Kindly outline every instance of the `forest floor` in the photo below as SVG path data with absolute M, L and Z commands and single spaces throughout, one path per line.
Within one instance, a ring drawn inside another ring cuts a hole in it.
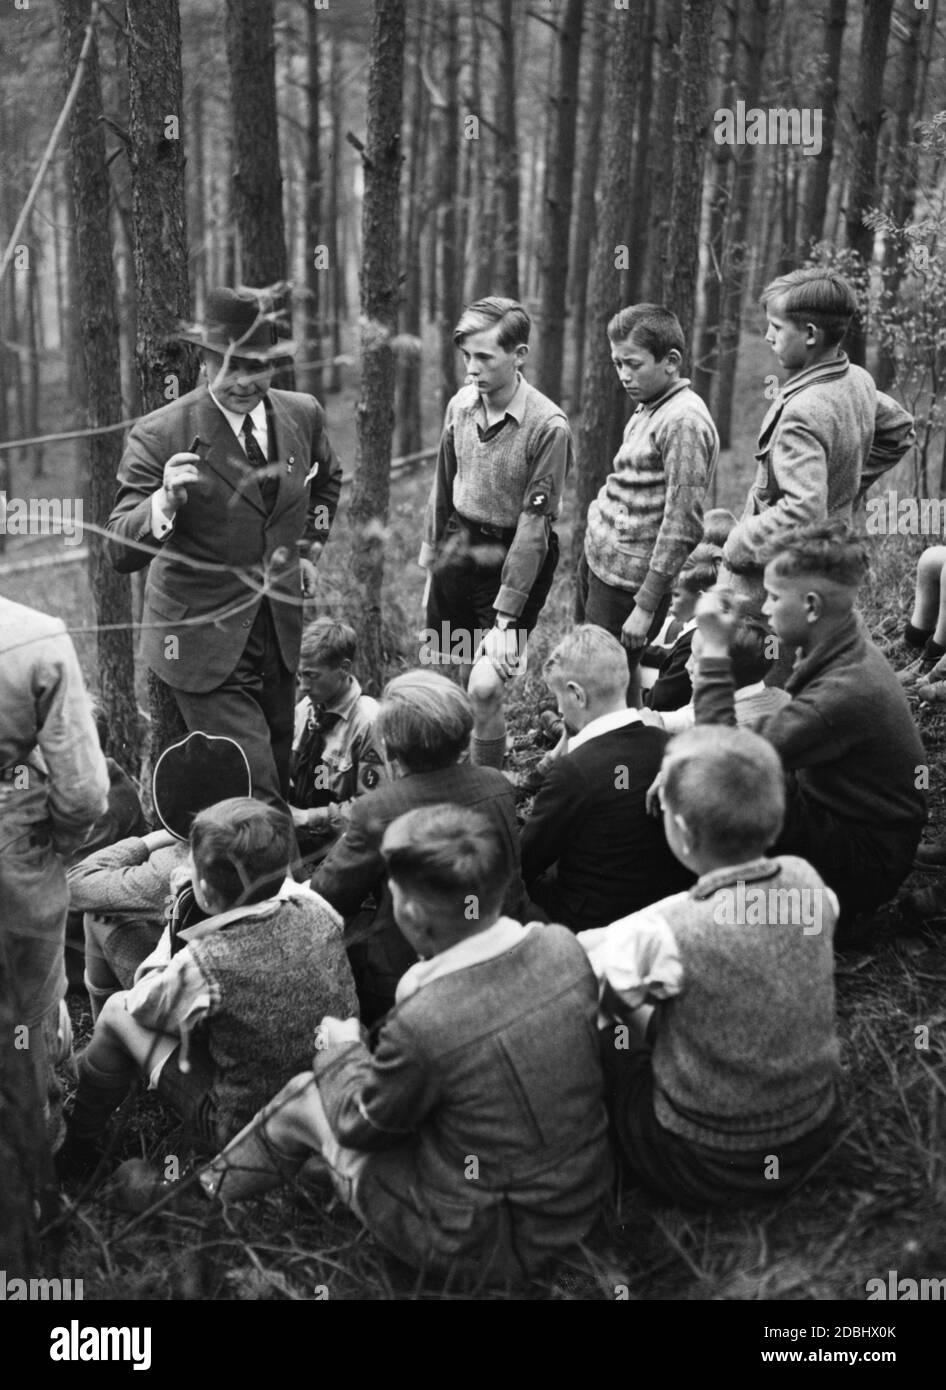
M 582 1255 L 522 1294 L 470 1292 L 426 1284 L 376 1244 L 325 1187 L 297 1186 L 204 1220 L 167 1211 L 138 1217 L 118 1211 L 104 1187 L 84 1196 L 71 1214 L 58 1255 L 62 1276 L 83 1278 L 87 1298 L 161 1300 L 433 1299 L 481 1297 L 559 1300 L 704 1300 L 865 1299 L 867 1280 L 897 1269 L 902 1277 L 941 1277 L 946 1261 L 946 917 L 919 922 L 903 909 L 903 894 L 940 879 L 916 873 L 896 903 L 877 914 L 875 934 L 864 947 L 838 956 L 837 985 L 845 1118 L 838 1141 L 805 1184 L 766 1209 L 696 1214 L 659 1204 L 626 1186 Z M 423 574 L 415 566 L 420 510 L 430 479 L 428 468 L 399 481 L 394 491 L 386 558 L 386 599 L 392 643 L 410 649 L 409 632 L 417 627 Z M 510 694 L 510 724 L 517 741 L 507 766 L 523 770 L 539 758 L 536 711 L 552 704 L 541 678 L 542 659 L 571 622 L 570 526 L 564 524 L 561 575 L 530 645 L 530 673 Z M 891 642 L 909 612 L 919 540 L 898 537 L 872 542 L 873 571 L 862 597 L 862 610 L 878 641 Z M 170 1174 L 187 1174 L 195 1161 L 175 1120 L 155 1096 L 141 1093 L 119 1116 L 113 1159 L 146 1158 Z M 89 629 L 92 613 L 85 566 L 76 564 L 0 579 L 3 594 L 63 616 L 73 629 Z M 751 472 L 751 428 L 761 416 L 761 382 L 768 358 L 746 372 L 736 449 L 721 462 L 719 505 L 738 506 Z M 946 706 L 916 709 L 930 764 L 930 836 L 946 831 Z M 348 537 L 344 508 L 322 563 L 321 609 L 343 608 Z M 70 1004 L 80 1046 L 91 1025 L 84 995 L 72 994 Z M 348 393 L 327 403 L 339 433 L 349 428 L 353 397 Z M 94 683 L 94 640 L 77 636 L 84 667 Z M 890 656 L 895 666 L 904 665 L 905 653 L 894 643 Z M 23 483 L 10 492 L 31 495 Z

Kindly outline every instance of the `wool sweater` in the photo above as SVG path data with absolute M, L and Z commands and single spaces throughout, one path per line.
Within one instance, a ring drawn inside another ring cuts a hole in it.
M 703 499 L 718 459 L 719 445 L 717 430 L 703 401 L 690 387 L 689 379 L 681 378 L 657 399 L 640 403 L 629 420 L 610 475 L 589 508 L 585 541 L 585 557 L 592 572 L 608 585 L 634 592 L 637 605 L 654 612 L 661 597 L 668 592 L 687 557 L 702 537 Z
M 809 863 L 794 857 L 756 860 L 704 874 L 692 888 L 599 931 L 580 936 L 597 975 L 633 1006 L 641 1002 L 641 982 L 657 1008 L 653 1060 L 655 1114 L 661 1126 L 685 1139 L 722 1151 L 772 1151 L 818 1127 L 833 1111 L 840 1053 L 835 1024 L 833 937 L 838 900 Z
M 835 636 L 818 641 L 795 666 L 786 686 L 792 699 L 761 725 L 759 730 L 777 750 L 787 771 L 795 773 L 801 795 L 839 819 L 882 837 L 892 829 L 918 832 L 926 817 L 926 798 L 917 787 L 917 769 L 928 761 L 902 689 L 888 663 L 870 639 L 858 614 L 854 611 Z M 702 658 L 698 662 L 694 698 L 697 723 L 735 723 L 729 658 Z
M 756 448 L 757 472 L 741 518 L 728 537 L 723 550 L 724 563 L 736 573 L 762 569 L 768 545 L 793 526 L 831 519 L 851 524 L 854 503 L 861 492 L 902 457 L 915 439 L 912 416 L 890 397 L 878 391 L 871 376 L 840 352 L 836 358 L 797 373 L 785 382 L 763 420 Z

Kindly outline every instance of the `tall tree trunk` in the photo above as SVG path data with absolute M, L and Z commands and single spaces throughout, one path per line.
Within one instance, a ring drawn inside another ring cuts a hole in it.
M 743 145 L 734 152 L 733 193 L 725 247 L 720 294 L 720 319 L 718 339 L 718 380 L 715 401 L 715 421 L 723 450 L 730 446 L 735 377 L 741 328 L 742 307 L 747 275 L 747 225 L 752 201 L 755 146 Z M 737 65 L 737 88 L 748 109 L 757 106 L 760 98 L 770 4 L 770 0 L 750 0 L 748 24 L 742 26 L 745 35 L 741 58 Z
M 703 291 L 702 326 L 694 352 L 693 371 L 693 387 L 710 406 L 718 370 L 718 347 L 722 270 L 725 247 L 725 233 L 730 207 L 732 175 L 732 146 L 714 141 L 712 152 L 712 175 L 710 197 L 707 261 Z M 720 40 L 718 75 L 718 108 L 732 109 L 735 53 L 739 29 L 739 0 L 729 0 L 726 31 Z
M 640 300 L 648 249 L 649 213 L 652 195 L 651 145 L 650 136 L 652 117 L 654 54 L 655 49 L 657 0 L 647 0 L 641 76 L 635 121 L 635 138 L 631 179 L 632 199 L 628 230 L 629 264 L 622 277 L 622 304 L 632 304 Z
M 859 57 L 857 88 L 852 113 L 855 134 L 852 150 L 852 177 L 846 216 L 847 245 L 869 266 L 872 257 L 874 233 L 863 221 L 863 215 L 876 200 L 876 172 L 878 137 L 883 117 L 883 81 L 894 0 L 864 0 L 864 14 Z M 867 322 L 859 315 L 851 327 L 846 344 L 848 354 L 853 362 L 864 366 L 866 354 Z
M 517 122 L 517 101 L 514 0 L 499 0 L 500 40 L 495 120 L 498 150 L 496 179 L 499 202 L 499 277 L 504 295 L 518 300 L 520 294 L 518 261 L 520 240 L 520 179 Z
M 610 10 L 593 17 L 594 30 L 590 66 L 591 81 L 584 126 L 576 210 L 574 219 L 569 267 L 569 294 L 572 316 L 571 339 L 574 345 L 570 408 L 574 413 L 580 411 L 584 359 L 589 267 L 596 234 L 595 217 L 595 196 L 598 180 L 604 95 L 601 73 L 606 69 L 608 48 L 611 37 Z
M 183 112 L 179 0 L 126 0 L 127 8 L 131 177 L 135 272 L 138 308 L 135 352 L 142 409 L 147 413 L 193 388 L 197 379 L 196 350 L 176 337 L 178 321 L 190 318 L 183 142 L 167 119 Z M 149 672 L 152 759 L 184 732 L 183 722 L 169 689 Z
M 430 26 L 427 22 L 426 0 L 421 0 L 415 11 L 415 23 L 410 103 L 410 133 L 407 169 L 406 225 L 404 231 L 403 253 L 405 276 L 401 321 L 403 347 L 397 359 L 397 453 L 403 456 L 418 452 L 422 446 L 421 378 L 422 284 L 421 236 L 428 209 L 425 179 L 429 121 L 429 106 L 422 67 L 427 49 Z
M 801 235 L 803 247 L 823 239 L 837 119 L 838 91 L 843 35 L 846 20 L 847 0 L 826 0 L 821 48 L 823 55 L 824 67 L 814 99 L 814 108 L 822 111 L 822 141 L 819 153 L 809 159 Z
M 282 191 L 275 84 L 275 0 L 226 0 L 225 34 L 230 85 L 230 116 L 233 134 L 233 212 L 241 248 L 241 281 L 257 289 L 288 281 L 288 265 Z M 290 296 L 285 290 L 275 296 L 274 305 L 283 315 L 283 336 L 290 336 Z M 277 384 L 290 387 L 293 378 L 290 368 L 281 368 Z
M 26 229 L 27 243 L 30 247 L 30 264 L 28 275 L 24 277 L 25 293 L 28 400 L 28 434 L 35 439 L 40 435 L 40 358 L 38 338 L 38 322 L 40 310 L 38 290 L 38 274 L 42 248 L 40 238 L 34 235 L 35 220 L 31 212 Z M 30 445 L 32 478 L 41 479 L 44 473 L 44 451 L 42 443 Z
M 659 0 L 660 11 L 656 26 L 656 38 L 659 54 L 657 90 L 655 104 L 654 129 L 658 136 L 650 142 L 648 167 L 650 194 L 650 209 L 646 245 L 647 252 L 646 267 L 642 281 L 642 294 L 645 301 L 661 301 L 663 290 L 667 240 L 669 236 L 669 213 L 671 182 L 668 176 L 668 132 L 673 131 L 680 63 L 681 9 L 680 0 Z
M 329 266 L 329 284 L 331 292 L 331 315 L 330 320 L 332 365 L 329 371 L 328 390 L 333 393 L 340 392 L 342 385 L 341 364 L 338 360 L 342 349 L 342 318 L 345 299 L 344 286 L 345 267 L 340 256 L 341 242 L 338 232 L 340 209 L 339 189 L 343 143 L 343 100 L 341 74 L 341 49 L 339 41 L 334 37 L 330 40 L 329 57 L 329 98 L 332 134 L 325 219 Z
M 607 474 L 611 462 L 610 423 L 619 386 L 612 365 L 606 325 L 615 312 L 623 259 L 617 256 L 631 191 L 629 162 L 626 157 L 625 111 L 632 110 L 641 69 L 644 14 L 640 5 L 629 11 L 615 12 L 610 58 L 605 78 L 605 106 L 602 137 L 602 165 L 607 174 L 600 193 L 597 221 L 598 235 L 590 272 L 582 412 L 577 443 L 578 464 L 576 517 L 573 535 L 573 554 L 576 564 L 581 556 L 588 508 Z
M 582 34 L 585 0 L 567 0 L 558 35 L 559 45 L 558 79 L 550 103 L 552 135 L 547 165 L 544 202 L 546 210 L 545 233 L 539 258 L 541 289 L 539 316 L 539 338 L 534 378 L 537 389 L 554 401 L 558 401 L 561 391 L 570 231 L 573 190 Z
M 675 313 L 682 325 L 685 343 L 690 344 L 694 322 L 702 189 L 702 169 L 705 147 L 706 128 L 699 116 L 707 114 L 708 80 L 706 56 L 710 49 L 714 0 L 683 0 L 682 15 L 680 72 L 675 109 L 669 232 L 662 293 L 663 303 Z
M 391 452 L 394 424 L 395 360 L 392 342 L 398 327 L 399 270 L 399 191 L 405 33 L 405 0 L 374 0 L 368 92 L 361 284 L 362 318 L 361 345 L 361 392 L 357 413 L 358 433 L 356 468 L 350 511 L 352 534 L 351 572 L 353 581 L 352 612 L 357 614 L 360 633 L 360 662 L 368 690 L 377 692 L 384 682 L 386 662 L 382 625 L 383 530 L 388 520 Z
M 80 334 L 87 384 L 86 426 L 93 429 L 116 424 L 122 417 L 118 311 L 110 232 L 109 189 L 97 44 L 93 43 L 70 123 L 71 158 L 78 275 L 76 286 Z M 128 577 L 117 573 L 105 557 L 102 533 L 114 503 L 116 474 L 122 450 L 120 434 L 113 432 L 90 436 L 87 443 L 92 527 L 89 537 L 91 585 L 97 624 L 98 685 L 109 733 L 108 752 L 134 777 L 139 765 L 137 705 L 134 690 L 131 595 Z M 91 10 L 91 0 L 58 0 L 66 87 L 71 83 Z
M 439 295 L 440 339 L 441 411 L 445 410 L 448 402 L 456 390 L 456 352 L 452 335 L 461 310 L 456 235 L 457 178 L 460 152 L 459 105 L 458 89 L 459 67 L 458 17 L 455 0 L 451 0 L 444 13 L 446 23 L 443 121 L 439 199 L 440 263 L 440 290 Z
M 922 31 L 930 18 L 920 10 L 907 10 L 899 77 L 896 87 L 896 112 L 891 163 L 892 169 L 889 191 L 889 213 L 899 229 L 905 228 L 912 216 L 916 198 L 917 152 L 913 138 L 912 125 L 916 102 Z M 885 242 L 884 259 L 884 291 L 893 303 L 897 301 L 904 271 L 903 243 L 899 237 L 888 235 Z M 876 382 L 880 389 L 888 390 L 896 376 L 896 363 L 889 349 L 881 349 Z
M 305 167 L 306 192 L 305 205 L 305 277 L 306 293 L 304 319 L 304 358 L 313 364 L 305 370 L 306 389 L 319 398 L 322 394 L 322 339 L 321 324 L 323 264 L 322 242 L 322 206 L 320 41 L 318 11 L 311 5 L 307 8 L 306 49 L 307 95 L 306 111 L 307 129 Z
M 0 1052 L 0 1161 L 4 1178 L 0 1186 L 0 1263 L 8 1278 L 32 1278 L 38 1275 L 39 1249 L 33 1203 L 41 1196 L 44 1185 L 51 1185 L 49 1154 L 40 1118 L 42 1114 L 31 1053 L 27 1048 L 15 1046 L 23 1014 L 15 989 L 15 979 L 8 965 L 3 939 L 0 935 L 0 1035 L 4 1040 Z

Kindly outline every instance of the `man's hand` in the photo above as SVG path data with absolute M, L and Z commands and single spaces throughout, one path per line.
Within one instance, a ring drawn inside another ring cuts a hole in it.
M 513 678 L 517 673 L 519 658 L 518 630 L 514 626 L 504 630 L 494 627 L 486 635 L 481 646 L 479 655 L 487 657 L 492 663 L 499 674 L 505 678 Z
M 636 606 L 623 624 L 621 638 L 624 645 L 632 650 L 639 648 L 646 644 L 647 636 L 654 619 L 654 612 Z
M 188 498 L 187 487 L 202 482 L 197 466 L 200 461 L 199 455 L 183 451 L 174 455 L 165 463 L 163 477 L 163 495 L 160 501 L 161 509 L 169 519 L 186 503 Z
M 359 1020 L 353 1017 L 343 1020 L 330 1016 L 325 1016 L 315 1033 L 314 1042 L 317 1051 L 322 1051 L 335 1046 L 340 1046 L 352 1041 L 360 1041 L 361 1037 Z
M 311 559 L 300 558 L 300 573 L 302 594 L 305 599 L 313 599 L 316 594 L 317 574 L 316 567 Z
M 695 611 L 697 626 L 703 641 L 701 657 L 728 657 L 731 638 L 737 620 L 732 605 L 732 596 L 730 590 L 717 588 L 701 593 Z

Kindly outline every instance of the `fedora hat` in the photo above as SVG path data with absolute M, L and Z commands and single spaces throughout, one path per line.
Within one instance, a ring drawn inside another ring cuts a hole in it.
M 213 736 L 196 731 L 163 751 L 154 766 L 152 792 L 155 811 L 163 827 L 181 841 L 188 838 L 192 822 L 198 813 L 222 800 L 234 797 L 249 797 L 252 791 L 249 763 L 243 750 L 236 741 L 224 736 Z
M 180 324 L 179 337 L 185 341 L 222 354 L 232 351 L 235 356 L 268 361 L 293 355 L 297 345 L 293 340 L 278 337 L 273 317 L 267 310 L 263 299 L 252 291 L 221 287 L 208 292 L 203 322 L 185 323 Z

